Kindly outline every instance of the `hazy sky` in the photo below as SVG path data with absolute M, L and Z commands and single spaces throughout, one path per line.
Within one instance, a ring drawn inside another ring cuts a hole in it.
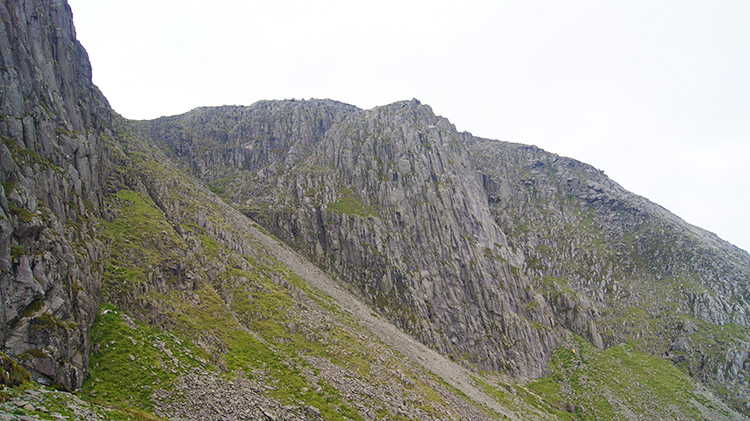
M 248 105 L 262 99 L 329 98 L 366 108 L 415 97 L 463 130 L 484 137 L 536 145 L 546 150 L 595 165 L 628 190 L 653 200 L 689 222 L 712 231 L 748 251 L 750 246 L 750 1 L 692 0 L 656 1 L 371 1 L 107 0 L 70 0 L 79 39 L 89 52 L 94 79 L 116 111 L 129 118 L 142 119 L 183 113 L 195 107 L 231 104 Z

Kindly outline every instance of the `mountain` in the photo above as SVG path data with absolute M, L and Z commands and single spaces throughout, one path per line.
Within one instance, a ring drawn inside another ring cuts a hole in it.
M 261 102 L 252 106 L 194 110 L 187 114 L 143 123 L 143 129 L 164 150 L 227 201 L 348 284 L 370 304 L 404 330 L 441 353 L 491 371 L 502 371 L 521 378 L 542 377 L 552 353 L 570 330 L 602 350 L 629 341 L 646 354 L 667 356 L 704 382 L 732 391 L 724 396 L 740 405 L 748 401 L 746 361 L 748 349 L 750 254 L 697 227 L 692 226 L 652 202 L 628 192 L 593 167 L 528 146 L 477 138 L 462 132 L 415 100 L 359 111 L 327 100 Z
M 0 396 L 0 411 L 46 417 L 230 419 L 741 419 L 750 415 L 750 254 L 625 190 L 591 166 L 529 146 L 478 138 L 462 132 L 415 99 L 366 110 L 331 100 L 262 101 L 246 107 L 199 108 L 185 114 L 148 121 L 127 121 L 114 112 L 91 80 L 91 68 L 84 48 L 76 41 L 70 7 L 62 0 L 6 0 L 0 7 L 1 105 L 0 269 L 2 380 L 10 388 Z M 41 385 L 79 391 L 83 399 Z M 26 371 L 36 385 L 23 386 Z

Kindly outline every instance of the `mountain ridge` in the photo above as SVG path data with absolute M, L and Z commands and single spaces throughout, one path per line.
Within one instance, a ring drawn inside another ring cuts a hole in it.
M 75 38 L 70 7 L 60 0 L 8 1 L 0 6 L 1 116 L 0 281 L 2 352 L 19 362 L 35 382 L 81 391 L 96 418 L 111 410 L 123 417 L 267 417 L 281 419 L 377 419 L 381 418 L 554 419 L 658 417 L 737 419 L 749 413 L 750 255 L 625 190 L 593 167 L 533 147 L 472 137 L 415 99 L 366 110 L 332 100 L 264 101 L 248 106 L 202 107 L 185 114 L 148 121 L 129 121 L 116 114 L 92 82 L 88 56 Z M 373 318 L 389 322 L 465 369 L 461 387 L 383 344 L 349 312 L 297 274 L 299 265 L 274 258 L 264 231 L 276 236 L 370 306 Z M 198 384 L 207 384 L 234 403 L 225 407 L 206 401 Z M 712 389 L 725 403 L 719 402 L 696 381 Z M 40 388 L 36 397 L 54 393 Z
M 466 145 L 472 152 L 473 162 L 466 161 L 463 166 L 481 172 L 481 186 L 488 191 L 487 198 L 495 204 L 512 205 L 512 197 L 526 196 L 519 205 L 530 208 L 504 216 L 496 206 L 493 217 L 503 229 L 503 246 L 514 243 L 500 258 L 511 264 L 504 271 L 511 280 L 526 271 L 526 279 L 535 278 L 534 287 L 543 293 L 542 300 L 532 300 L 528 292 L 515 295 L 526 296 L 526 310 L 517 304 L 511 306 L 515 313 L 527 311 L 530 302 L 551 314 L 551 303 L 559 316 L 558 322 L 587 338 L 601 348 L 614 345 L 626 339 L 629 330 L 606 325 L 601 316 L 602 306 L 611 313 L 605 301 L 631 302 L 634 306 L 621 306 L 614 315 L 609 315 L 610 323 L 634 308 L 645 307 L 650 318 L 668 310 L 678 312 L 669 323 L 678 324 L 683 317 L 689 315 L 717 324 L 733 322 L 744 326 L 748 324 L 747 294 L 748 254 L 704 230 L 688 225 L 678 217 L 656 204 L 626 191 L 593 167 L 543 151 L 535 147 L 475 138 L 468 133 L 458 133 L 448 121 L 434 115 L 416 124 L 420 129 L 451 132 L 455 141 Z M 229 201 L 266 226 L 287 242 L 305 251 L 309 257 L 325 267 L 332 265 L 322 258 L 329 243 L 342 248 L 338 253 L 349 253 L 338 243 L 347 242 L 346 238 L 327 238 L 348 220 L 367 225 L 369 220 L 388 218 L 383 212 L 391 212 L 393 231 L 404 229 L 403 223 L 415 224 L 414 219 L 401 220 L 402 214 L 381 207 L 377 201 L 388 200 L 391 194 L 357 195 L 362 191 L 375 192 L 382 184 L 402 182 L 405 177 L 421 177 L 412 190 L 433 183 L 436 193 L 441 182 L 433 176 L 437 173 L 405 162 L 410 153 L 430 162 L 439 162 L 438 158 L 425 159 L 431 148 L 437 150 L 424 134 L 402 144 L 401 153 L 412 147 L 413 152 L 389 157 L 386 172 L 375 155 L 379 146 L 373 138 L 386 136 L 380 132 L 374 135 L 367 130 L 379 124 L 367 123 L 367 114 L 376 115 L 386 110 L 398 112 L 411 106 L 414 111 L 424 106 L 413 100 L 399 102 L 348 116 L 321 141 L 320 152 L 312 155 L 297 169 L 287 166 L 287 173 L 270 163 L 274 176 L 288 177 L 278 184 L 297 186 L 295 191 L 287 191 L 250 210 L 244 207 L 260 200 L 258 195 L 241 195 L 247 185 L 262 185 L 261 177 L 254 178 L 239 167 L 233 177 L 216 178 L 204 177 L 205 181 Z M 662 243 L 679 243 L 688 255 L 662 264 L 667 270 L 648 267 L 648 262 L 658 257 L 660 247 L 640 239 L 655 227 L 669 235 L 668 240 L 658 239 Z M 519 155 L 535 156 L 520 173 L 515 167 L 510 175 L 508 165 L 502 181 L 494 175 L 503 166 L 495 162 L 495 167 L 482 162 L 482 153 L 489 157 L 504 156 L 508 162 L 518 167 Z M 668 343 L 683 335 L 673 328 L 662 328 L 654 345 L 644 345 L 644 350 L 658 355 L 670 352 Z M 539 216 L 546 214 L 567 219 L 545 227 L 559 237 L 545 241 L 540 234 L 545 219 L 535 222 L 536 228 L 531 230 L 520 220 L 535 214 Z M 561 270 L 561 261 L 571 260 L 580 244 L 586 262 L 577 262 L 571 291 L 564 279 L 573 268 Z M 382 246 L 386 241 L 361 234 L 356 239 L 375 251 L 368 258 L 378 259 L 378 254 L 385 254 Z M 410 321 L 403 315 L 414 310 L 396 302 L 400 316 L 393 321 L 406 330 Z M 658 289 L 668 296 L 666 300 L 642 296 L 641 289 Z M 568 252 L 550 260 L 549 252 L 562 244 L 568 244 Z M 379 308 L 377 296 L 359 287 L 360 291 L 369 303 Z M 716 261 L 720 253 L 729 253 L 733 262 L 727 266 Z M 558 229 L 572 222 L 576 227 L 577 237 Z M 437 343 L 421 338 L 449 355 L 451 345 Z M 416 202 L 428 203 L 437 197 L 430 192 L 425 192 Z M 580 204 L 570 205 L 559 199 L 564 195 L 571 200 L 580 200 L 587 209 L 581 211 Z M 330 175 L 340 164 L 347 167 L 337 181 Z M 376 229 L 377 223 L 369 223 L 371 227 L 364 230 L 353 225 L 341 230 L 347 233 L 356 228 L 359 232 Z M 540 367 L 535 376 L 542 375 L 545 357 L 539 362 L 525 365 Z M 351 159 L 370 160 L 356 171 Z M 328 168 L 324 179 L 308 168 Z M 603 267 L 610 272 L 620 271 L 615 277 L 610 273 L 603 282 L 600 278 Z M 399 147 L 391 137 L 384 142 L 386 149 Z M 344 268 L 340 275 L 350 280 L 358 277 Z M 424 269 L 417 264 L 405 270 L 412 273 L 421 273 Z M 532 322 L 551 327 L 556 323 L 532 318 Z M 378 285 L 379 275 L 359 284 Z M 499 272 L 485 269 L 477 278 L 492 278 L 487 274 Z M 527 354 L 538 354 L 540 342 L 536 343 Z M 213 161 L 214 167 L 225 168 L 225 162 Z M 488 218 L 484 217 L 478 226 L 489 226 Z M 522 278 L 516 291 L 527 288 Z M 346 136 L 338 135 L 341 142 L 331 141 L 341 132 L 346 132 Z M 419 281 L 415 281 L 408 288 L 420 288 Z M 623 259 L 624 264 L 613 264 L 614 258 Z M 420 250 L 419 244 L 411 244 L 410 250 Z M 395 260 L 400 260 L 406 252 L 399 251 Z M 298 233 L 314 232 L 306 239 Z M 425 238 L 417 232 L 408 238 Z M 461 192 L 472 191 L 471 187 L 461 187 Z M 336 207 L 345 203 L 349 206 L 336 211 Z M 706 291 L 721 292 L 718 298 Z M 299 185 L 306 185 L 307 192 L 300 191 Z M 603 241 L 609 241 L 615 238 L 616 244 L 610 245 Z M 362 243 L 354 248 L 361 254 Z M 285 107 L 294 103 L 278 102 Z M 474 187 L 475 197 L 482 196 Z M 471 226 L 471 220 L 460 225 Z M 609 288 L 608 298 L 602 294 Z M 544 282 L 552 277 L 556 282 Z M 548 190 L 540 194 L 541 187 Z M 620 282 L 624 276 L 628 282 Z

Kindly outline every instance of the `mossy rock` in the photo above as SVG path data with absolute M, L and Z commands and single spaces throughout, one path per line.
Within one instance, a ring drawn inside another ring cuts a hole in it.
M 30 375 L 25 369 L 4 353 L 0 352 L 0 384 L 10 387 L 14 387 L 30 381 Z

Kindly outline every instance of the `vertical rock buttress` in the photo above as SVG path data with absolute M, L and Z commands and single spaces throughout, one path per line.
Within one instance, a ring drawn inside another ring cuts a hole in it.
M 5 0 L 0 5 L 0 177 L 3 188 L 0 204 L 0 348 L 23 364 L 38 382 L 56 383 L 72 389 L 80 387 L 88 373 L 88 355 L 90 330 L 101 299 L 102 248 L 96 234 L 99 225 L 103 183 L 112 167 L 106 148 L 101 146 L 105 139 L 114 137 L 112 130 L 114 115 L 104 97 L 91 82 L 91 68 L 86 51 L 76 39 L 71 10 L 66 1 L 58 0 Z

